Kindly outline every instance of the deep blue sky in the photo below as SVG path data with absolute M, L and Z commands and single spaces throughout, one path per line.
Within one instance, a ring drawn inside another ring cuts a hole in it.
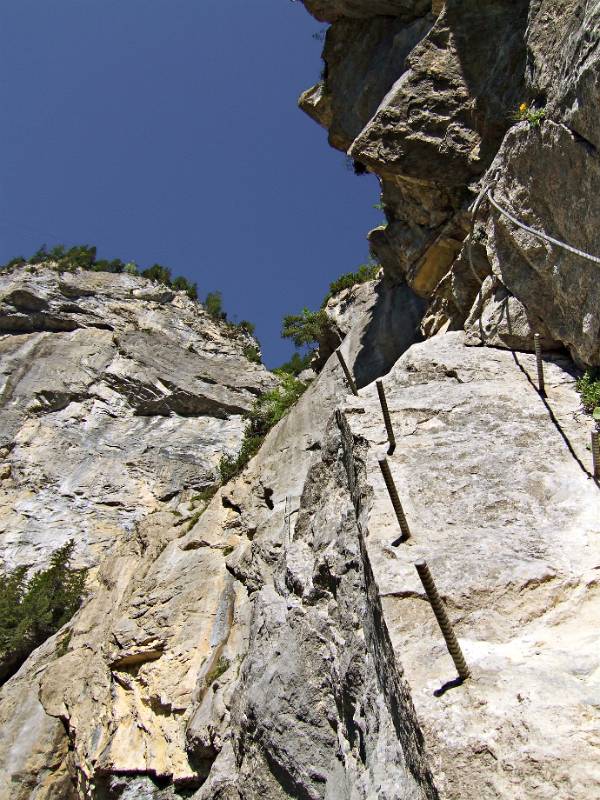
M 311 36 L 322 28 L 299 4 L 283 0 L 10 0 L 2 0 L 0 10 L 1 52 L 0 106 L 2 110 L 0 197 L 0 264 L 16 255 L 29 255 L 41 244 L 97 244 L 100 257 L 130 259 L 145 267 L 156 261 L 197 282 L 201 296 L 220 289 L 230 318 L 254 320 L 267 364 L 273 367 L 288 357 L 293 347 L 280 338 L 281 315 L 319 304 L 331 280 L 367 259 L 366 231 L 382 217 L 372 206 L 378 201 L 377 184 L 373 176 L 355 177 L 345 166 L 343 154 L 328 148 L 325 132 L 296 108 L 297 95 L 319 78 L 321 43 Z

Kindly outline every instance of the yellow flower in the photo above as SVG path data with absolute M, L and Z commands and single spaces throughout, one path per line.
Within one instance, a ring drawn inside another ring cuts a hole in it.
M 524 113 L 527 109 L 528 108 L 527 103 L 522 103 L 519 107 L 519 111 L 522 113 Z

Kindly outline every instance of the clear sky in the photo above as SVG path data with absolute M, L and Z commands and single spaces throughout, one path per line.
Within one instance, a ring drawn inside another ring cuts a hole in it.
M 0 11 L 1 52 L 0 264 L 17 255 L 28 256 L 42 244 L 97 244 L 99 257 L 132 260 L 145 267 L 157 261 L 198 283 L 200 295 L 220 289 L 230 318 L 255 321 L 266 363 L 272 368 L 291 354 L 292 345 L 280 338 L 281 317 L 307 306 L 317 308 L 331 280 L 367 260 L 366 230 L 379 222 L 377 182 L 373 176 L 356 177 L 346 167 L 343 155 L 327 147 L 326 132 L 296 108 L 298 94 L 319 78 L 321 43 L 312 36 L 323 28 L 298 3 L 282 0 L 41 0 L 2 0 Z

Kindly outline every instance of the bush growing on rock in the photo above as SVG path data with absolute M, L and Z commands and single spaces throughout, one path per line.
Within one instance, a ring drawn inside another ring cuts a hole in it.
M 358 267 L 357 271 L 344 274 L 330 284 L 329 290 L 322 303 L 321 308 L 325 307 L 330 299 L 344 290 L 352 287 L 375 279 L 381 269 L 381 265 L 377 262 L 369 262 Z
M 314 312 L 305 307 L 300 314 L 296 315 L 292 314 L 284 316 L 282 328 L 282 337 L 291 339 L 294 343 L 296 347 L 312 347 L 317 346 L 320 340 L 326 335 L 330 325 L 329 318 L 325 311 L 321 310 Z
M 313 354 L 311 350 L 302 355 L 298 352 L 294 352 L 290 360 L 281 365 L 276 371 L 278 373 L 286 373 L 297 377 L 301 372 L 310 367 Z
M 294 405 L 305 390 L 307 385 L 288 373 L 278 370 L 274 371 L 282 381 L 278 387 L 264 394 L 256 400 L 248 416 L 248 420 L 244 433 L 244 437 L 240 451 L 237 457 L 223 456 L 219 464 L 220 477 L 223 484 L 227 482 L 241 472 L 248 462 L 257 452 L 270 429 L 283 418 L 289 409 Z
M 18 567 L 10 573 L 0 572 L 0 683 L 4 682 L 16 672 L 32 651 L 63 626 L 79 608 L 83 597 L 87 570 L 75 570 L 70 567 L 75 542 L 71 540 L 52 554 L 48 568 L 35 573 L 31 578 L 27 579 L 27 567 Z
M 197 287 L 197 283 L 190 283 L 186 278 L 179 276 L 174 279 L 171 284 L 174 289 L 178 291 L 184 290 L 190 299 L 195 300 L 198 298 Z
M 588 369 L 580 379 L 578 379 L 576 386 L 581 395 L 581 402 L 586 412 L 591 413 L 598 426 L 600 427 L 600 367 L 593 369 Z
M 260 351 L 255 345 L 250 344 L 243 346 L 243 355 L 252 363 L 261 364 L 262 362 L 261 358 Z
M 170 286 L 171 284 L 171 269 L 155 262 L 155 264 L 141 272 L 142 276 L 154 282 L 161 283 Z
M 147 279 L 158 283 L 162 283 L 179 291 L 185 291 L 192 301 L 197 299 L 197 285 L 180 276 L 172 280 L 170 268 L 156 264 L 140 272 L 135 262 L 124 262 L 120 259 L 97 259 L 97 247 L 87 245 L 78 245 L 68 249 L 62 244 L 56 246 L 49 250 L 43 244 L 28 260 L 21 257 L 15 258 L 0 267 L 0 269 L 13 270 L 24 266 L 42 264 L 52 267 L 59 271 L 73 271 L 80 269 L 88 271 L 105 272 L 116 274 L 125 273 L 133 275 L 140 274 Z
M 330 299 L 342 291 L 355 285 L 367 282 L 376 278 L 381 268 L 381 264 L 374 262 L 360 265 L 357 271 L 344 274 L 330 284 L 328 293 L 323 300 L 320 309 L 314 312 L 305 307 L 300 314 L 292 314 L 284 316 L 282 327 L 282 337 L 291 339 L 298 348 L 316 348 L 324 341 L 330 339 L 332 330 L 331 320 L 324 309 Z
M 217 321 L 226 321 L 227 317 L 226 311 L 224 312 L 222 304 L 222 296 L 221 292 L 215 291 L 207 294 L 204 302 L 204 306 L 206 311 L 210 317 Z

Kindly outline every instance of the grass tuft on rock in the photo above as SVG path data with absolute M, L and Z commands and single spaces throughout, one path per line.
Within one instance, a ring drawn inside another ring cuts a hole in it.
M 577 380 L 576 387 L 580 394 L 582 405 L 586 412 L 592 414 L 596 423 L 600 426 L 600 368 L 596 367 L 587 370 L 582 377 Z
M 270 429 L 285 416 L 288 411 L 297 401 L 308 385 L 288 373 L 280 370 L 274 370 L 281 382 L 279 386 L 257 398 L 249 415 L 240 452 L 236 457 L 224 456 L 220 459 L 219 470 L 222 484 L 226 483 L 241 472 L 252 457 L 256 454 Z
M 322 303 L 321 308 L 325 307 L 331 298 L 343 291 L 357 285 L 365 283 L 375 279 L 381 269 L 381 265 L 376 262 L 369 262 L 358 267 L 357 271 L 344 274 L 330 284 L 329 290 Z
M 205 680 L 206 686 L 209 686 L 228 670 L 231 664 L 230 660 L 224 656 L 220 656 L 216 663 L 206 675 Z

